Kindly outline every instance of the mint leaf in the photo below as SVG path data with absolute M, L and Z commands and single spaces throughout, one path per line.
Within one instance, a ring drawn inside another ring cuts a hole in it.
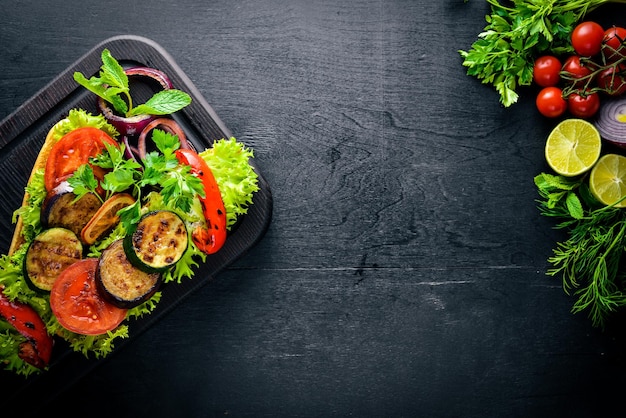
M 93 76 L 91 79 L 87 79 L 82 73 L 78 72 L 74 72 L 73 77 L 76 82 L 98 96 L 106 100 L 106 87 L 101 83 L 99 78 Z
M 111 95 L 107 94 L 105 98 L 105 100 L 112 104 L 115 110 L 119 113 L 123 115 L 127 114 L 128 110 L 128 106 L 126 102 L 120 97 L 116 95 Z
M 534 178 L 534 182 L 539 189 L 546 192 L 557 191 L 566 191 L 573 190 L 581 185 L 581 180 L 577 178 L 568 178 L 564 176 L 545 173 L 541 173 Z
M 584 217 L 584 213 L 582 205 L 577 195 L 573 192 L 568 192 L 566 199 L 566 206 L 571 217 L 575 219 L 581 219 Z
M 110 86 L 122 88 L 124 91 L 128 91 L 129 87 L 128 78 L 123 68 L 111 54 L 107 48 L 102 51 L 101 57 L 103 64 L 100 75 L 102 83 L 107 84 Z
M 80 72 L 74 72 L 73 77 L 76 82 L 106 101 L 113 105 L 114 109 L 121 114 L 127 114 L 129 109 L 126 101 L 119 95 L 124 94 L 130 100 L 128 78 L 124 71 L 123 67 L 114 59 L 107 48 L 102 51 L 101 57 L 103 64 L 100 69 L 99 76 L 92 76 L 89 80 Z
M 141 114 L 162 115 L 170 114 L 182 109 L 191 103 L 191 97 L 186 93 L 182 91 L 174 89 L 170 89 L 168 90 L 163 90 L 158 92 L 145 103 L 137 106 L 128 113 L 128 116 L 132 116 Z
M 546 202 L 546 206 L 551 209 L 553 209 L 557 206 L 564 196 L 567 196 L 568 192 L 562 191 L 560 192 L 554 192 L 546 194 L 547 201 Z
M 156 93 L 145 103 L 134 107 L 131 96 L 128 77 L 124 69 L 112 55 L 108 49 L 104 49 L 101 54 L 102 64 L 99 76 L 93 76 L 88 79 L 80 72 L 76 72 L 72 75 L 77 83 L 112 105 L 115 111 L 126 117 L 136 116 L 141 114 L 154 115 L 167 115 L 182 109 L 191 103 L 191 97 L 185 92 L 174 89 L 162 90 Z

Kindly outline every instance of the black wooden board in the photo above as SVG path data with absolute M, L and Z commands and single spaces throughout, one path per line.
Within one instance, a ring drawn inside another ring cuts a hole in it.
M 545 275 L 554 246 L 566 236 L 537 211 L 534 176 L 549 169 L 544 156 L 545 139 L 556 122 L 542 117 L 535 108 L 536 87 L 519 88 L 520 101 L 509 109 L 500 106 L 497 91 L 468 75 L 457 50 L 467 50 L 483 29 L 491 5 L 485 0 L 328 0 L 256 1 L 196 0 L 134 2 L 111 0 L 105 3 L 66 0 L 45 8 L 36 0 L 23 0 L 4 8 L 0 39 L 0 121 L 91 48 L 111 36 L 130 32 L 153 39 L 168 50 L 230 129 L 254 149 L 256 162 L 273 189 L 272 221 L 262 240 L 249 252 L 80 379 L 62 388 L 38 386 L 25 405 L 4 398 L 2 414 L 21 417 L 48 414 L 137 417 L 423 417 L 435 418 L 613 417 L 626 387 L 626 315 L 615 316 L 605 330 L 592 327 L 586 313 L 571 314 L 574 295 L 564 293 L 560 278 Z M 626 4 L 605 4 L 591 14 L 605 25 L 626 25 Z
M 175 88 L 185 91 L 191 95 L 193 103 L 173 116 L 184 128 L 188 138 L 197 149 L 208 148 L 216 139 L 229 138 L 232 134 L 215 113 L 190 80 L 161 46 L 147 38 L 127 35 L 110 38 L 99 44 L 60 74 L 40 91 L 22 105 L 0 123 L 0 189 L 4 192 L 0 204 L 0 252 L 7 254 L 14 228 L 12 220 L 13 213 L 21 205 L 24 189 L 33 165 L 48 130 L 73 108 L 83 108 L 93 113 L 97 112 L 94 95 L 73 81 L 73 73 L 78 70 L 88 77 L 98 72 L 102 63 L 100 54 L 106 47 L 123 66 L 148 66 L 162 70 L 169 76 Z M 253 204 L 232 230 L 223 248 L 200 265 L 194 277 L 179 284 L 169 284 L 164 287 L 161 302 L 152 314 L 129 322 L 130 338 L 139 334 L 226 267 L 242 256 L 261 239 L 271 222 L 272 208 L 272 197 L 270 187 L 252 159 L 252 163 L 259 176 L 260 190 L 255 194 Z M 39 375 L 26 379 L 5 371 L 0 372 L 0 386 L 4 399 L 21 405 L 27 402 L 30 393 L 37 387 L 37 392 L 48 394 L 51 399 L 105 359 L 87 358 L 70 350 L 62 341 L 57 340 L 49 370 Z M 129 339 L 116 341 L 115 352 L 123 347 Z

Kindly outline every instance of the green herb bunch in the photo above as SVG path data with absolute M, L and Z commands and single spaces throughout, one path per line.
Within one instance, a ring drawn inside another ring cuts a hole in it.
M 73 76 L 75 81 L 79 84 L 111 104 L 118 113 L 126 117 L 130 117 L 143 114 L 152 115 L 167 115 L 182 109 L 191 103 L 191 97 L 183 91 L 175 89 L 160 90 L 144 103 L 134 107 L 130 90 L 129 81 L 124 69 L 112 55 L 108 49 L 104 49 L 101 54 L 102 65 L 98 76 L 93 76 L 88 79 L 81 72 L 75 72 Z
M 626 3 L 626 0 L 514 0 L 502 5 L 500 0 L 486 0 L 491 6 L 491 14 L 486 16 L 487 24 L 469 50 L 458 51 L 463 59 L 463 64 L 467 69 L 467 74 L 475 77 L 485 84 L 493 85 L 499 94 L 501 103 L 506 107 L 516 103 L 519 97 L 517 87 L 530 85 L 532 81 L 534 59 L 544 53 L 559 55 L 573 51 L 570 42 L 571 33 L 578 22 L 589 12 L 606 3 Z
M 177 209 L 184 213 L 189 213 L 195 195 L 204 196 L 204 187 L 200 178 L 193 174 L 189 165 L 180 164 L 175 155 L 175 151 L 180 148 L 180 140 L 174 135 L 156 128 L 152 132 L 152 138 L 158 150 L 147 153 L 141 164 L 124 156 L 124 145 L 116 146 L 105 144 L 107 151 L 100 154 L 90 160 L 91 164 L 109 170 L 101 184 L 106 193 L 105 199 L 116 193 L 132 190 L 132 194 L 136 197 L 136 203 L 123 209 L 120 213 L 120 218 L 125 229 L 129 230 L 130 226 L 138 222 L 141 216 L 142 192 L 145 188 L 155 186 L 159 188 L 163 201 L 167 202 L 173 209 Z M 99 184 L 90 165 L 84 164 L 78 168 L 68 181 L 78 199 L 88 193 L 96 193 Z
M 555 228 L 567 230 L 568 237 L 565 241 L 559 242 L 548 260 L 553 267 L 546 272 L 551 276 L 562 275 L 563 287 L 566 293 L 573 294 L 576 298 L 572 308 L 573 313 L 587 311 L 594 326 L 603 327 L 611 313 L 626 305 L 626 274 L 622 266 L 626 249 L 626 210 L 610 206 L 603 206 L 591 194 L 585 178 L 569 178 L 557 175 L 541 173 L 534 180 L 541 198 L 538 202 L 541 214 L 559 220 Z

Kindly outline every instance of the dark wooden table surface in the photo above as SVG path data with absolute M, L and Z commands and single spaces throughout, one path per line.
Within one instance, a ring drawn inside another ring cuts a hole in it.
M 603 331 L 593 328 L 585 315 L 571 315 L 572 298 L 565 294 L 558 279 L 546 276 L 547 260 L 560 234 L 538 214 L 533 176 L 546 169 L 543 154 L 544 139 L 554 124 L 536 114 L 532 90 L 523 90 L 520 102 L 508 110 L 500 107 L 496 92 L 465 75 L 457 49 L 468 49 L 484 26 L 489 5 L 481 0 L 377 0 L 131 1 L 111 0 L 93 5 L 74 0 L 44 4 L 35 0 L 22 0 L 3 8 L 0 29 L 0 120 L 5 117 L 98 43 L 114 35 L 133 34 L 149 37 L 168 51 L 235 135 L 254 149 L 258 166 L 271 186 L 274 201 L 272 222 L 262 242 L 151 327 L 84 376 L 68 372 L 67 384 L 33 395 L 26 406 L 3 402 L 11 411 L 56 411 L 72 416 L 195 416 L 558 417 L 597 417 L 621 404 L 626 383 L 624 321 L 617 318 Z

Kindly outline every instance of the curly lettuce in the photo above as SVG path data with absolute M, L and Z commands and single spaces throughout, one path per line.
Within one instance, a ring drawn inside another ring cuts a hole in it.
M 220 190 L 227 216 L 227 229 L 233 226 L 239 216 L 247 213 L 248 207 L 252 204 L 253 194 L 259 190 L 258 181 L 258 175 L 248 160 L 253 157 L 253 151 L 232 137 L 228 139 L 222 139 L 214 142 L 212 147 L 207 149 L 199 154 L 205 161 L 212 171 Z
M 107 122 L 103 115 L 99 114 L 94 115 L 82 109 L 76 108 L 70 110 L 67 117 L 56 123 L 51 130 L 50 137 L 53 141 L 57 141 L 66 134 L 80 127 L 91 127 L 99 129 L 105 132 L 110 136 L 115 138 L 120 135 L 114 126 Z

